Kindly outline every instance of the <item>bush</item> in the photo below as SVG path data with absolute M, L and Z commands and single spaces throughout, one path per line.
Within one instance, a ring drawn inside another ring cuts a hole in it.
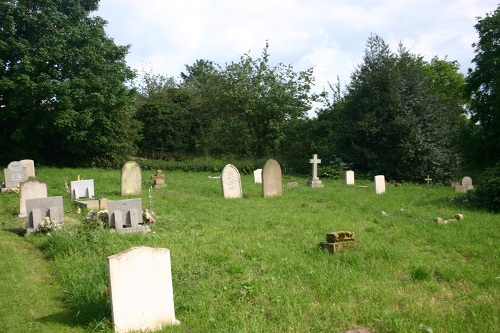
M 482 206 L 487 209 L 498 212 L 500 211 L 500 161 L 495 167 L 489 168 L 481 175 L 479 179 L 476 183 L 477 190 L 475 191 L 475 195 Z

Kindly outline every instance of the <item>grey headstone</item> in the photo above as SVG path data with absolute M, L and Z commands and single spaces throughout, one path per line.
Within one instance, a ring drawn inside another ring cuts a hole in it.
M 141 232 L 148 232 L 149 228 L 142 224 L 142 203 L 141 198 L 137 198 L 133 199 L 129 199 L 112 201 L 108 201 L 108 210 L 110 221 L 110 227 L 116 229 L 116 232 L 120 233 Z
M 282 186 L 282 174 L 280 165 L 277 161 L 273 159 L 269 159 L 266 163 L 263 168 L 262 175 L 262 181 L 263 197 L 281 196 L 283 191 Z
M 56 197 L 51 197 L 31 199 L 26 199 L 26 209 L 28 218 L 27 227 L 27 234 L 31 234 L 36 233 L 36 229 L 38 228 L 40 223 L 47 217 L 51 217 L 51 220 L 55 220 L 59 223 L 64 223 L 64 218 L 63 201 L 62 196 L 54 196 Z
M 88 180 L 83 180 L 71 181 L 71 192 L 72 198 L 76 199 L 83 198 L 93 198 L 94 196 L 94 179 L 86 179 Z
M 133 161 L 127 161 L 123 166 L 121 172 L 121 196 L 136 195 L 140 195 L 142 188 L 142 175 L 140 166 L 137 162 Z
M 175 317 L 170 252 L 167 248 L 154 248 L 143 246 L 138 246 L 112 256 L 108 257 L 108 262 L 112 316 L 115 332 L 156 331 L 161 330 L 164 325 L 175 325 L 180 323 Z
M 224 198 L 239 198 L 243 197 L 241 180 L 240 174 L 236 167 L 228 163 L 223 169 L 221 173 L 221 180 L 222 190 Z
M 47 184 L 44 182 L 37 179 L 30 179 L 25 181 L 20 184 L 20 202 L 19 217 L 27 217 L 26 200 L 40 198 L 47 198 Z
M 7 188 L 15 188 L 20 186 L 20 183 L 28 179 L 27 171 L 21 163 L 17 161 L 12 161 L 8 166 L 5 170 L 4 168 L 5 186 Z
M 25 159 L 25 160 L 18 161 L 25 167 L 27 174 L 28 177 L 35 177 L 35 169 L 34 162 L 33 160 Z

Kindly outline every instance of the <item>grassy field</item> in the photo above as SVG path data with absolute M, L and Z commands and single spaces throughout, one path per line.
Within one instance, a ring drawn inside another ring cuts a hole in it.
M 260 184 L 253 184 L 253 176 L 242 176 L 244 199 L 227 199 L 222 198 L 220 180 L 209 178 L 207 173 L 167 172 L 166 177 L 167 188 L 153 189 L 151 202 L 148 196 L 149 178 L 155 172 L 143 171 L 143 208 L 152 208 L 158 221 L 149 234 L 119 235 L 105 231 L 81 232 L 78 228 L 86 213 L 78 214 L 63 184 L 79 176 L 83 179 L 94 178 L 96 198 L 120 199 L 120 170 L 38 168 L 37 177 L 48 183 L 49 195 L 64 195 L 66 229 L 51 236 L 18 237 L 17 233 L 25 221 L 14 217 L 19 205 L 19 196 L 13 193 L 0 195 L 0 242 L 2 293 L 0 316 L 4 332 L 111 332 L 107 257 L 134 246 L 143 245 L 169 248 L 171 253 L 175 309 L 181 326 L 164 328 L 164 332 L 338 332 L 362 326 L 374 332 L 500 332 L 500 216 L 476 209 L 448 187 L 419 184 L 388 185 L 386 194 L 376 196 L 372 180 L 358 180 L 356 186 L 347 186 L 344 181 L 324 179 L 325 188 L 307 188 L 305 178 L 284 176 L 283 197 L 262 198 Z M 359 246 L 340 253 L 332 254 L 320 250 L 319 243 L 325 241 L 326 233 L 341 230 L 355 231 Z M 438 224 L 432 221 L 438 216 L 450 220 L 449 224 Z M 461 221 L 451 221 L 458 212 L 466 217 Z M 286 182 L 298 181 L 300 187 L 287 187 Z

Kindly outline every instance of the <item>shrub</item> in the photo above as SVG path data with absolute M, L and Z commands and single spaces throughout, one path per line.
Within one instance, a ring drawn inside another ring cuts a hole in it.
M 480 204 L 485 208 L 493 211 L 500 212 L 500 161 L 495 167 L 489 168 L 482 174 L 476 183 L 475 195 Z

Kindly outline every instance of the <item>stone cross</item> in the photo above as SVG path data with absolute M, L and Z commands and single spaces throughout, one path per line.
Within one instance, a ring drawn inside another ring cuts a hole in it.
M 319 179 L 317 175 L 317 165 L 321 163 L 321 159 L 319 159 L 317 158 L 317 154 L 314 154 L 313 157 L 313 159 L 310 159 L 310 163 L 313 164 L 313 173 L 312 178 L 313 180 L 317 180 Z
M 428 175 L 426 179 L 423 179 L 427 181 L 427 185 L 429 185 L 432 180 L 429 175 Z

